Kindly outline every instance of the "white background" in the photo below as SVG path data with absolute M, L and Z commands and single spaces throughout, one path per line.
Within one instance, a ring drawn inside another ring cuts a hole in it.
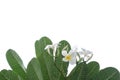
M 120 0 L 0 0 L 0 70 L 5 68 L 9 69 L 11 67 L 9 67 L 5 56 L 6 52 L 9 48 L 13 49 L 19 54 L 23 61 L 26 67 L 31 58 L 35 57 L 34 42 L 39 39 L 43 36 L 47 36 L 52 39 L 53 42 L 56 43 L 64 39 L 70 42 L 70 43 L 73 47 L 76 46 L 80 48 L 84 48 L 90 50 L 94 53 L 94 57 L 91 59 L 94 61 L 98 61 L 100 64 L 102 69 L 106 67 L 111 66 L 115 67 L 120 70 Z

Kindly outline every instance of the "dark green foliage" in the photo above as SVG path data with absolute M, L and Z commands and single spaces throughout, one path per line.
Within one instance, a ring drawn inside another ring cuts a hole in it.
M 95 76 L 92 80 L 120 80 L 120 74 L 117 69 L 116 69 L 112 67 L 108 67 L 108 68 L 103 69 L 97 74 Z
M 68 80 L 86 80 L 87 72 L 87 66 L 86 62 L 81 62 L 83 63 L 78 64 L 71 72 L 68 77 Z
M 35 46 L 36 53 L 37 59 L 38 59 L 40 64 L 41 64 L 41 69 L 43 77 L 44 80 L 63 80 L 64 78 L 63 74 L 61 77 L 61 73 L 58 68 L 57 68 L 52 55 L 51 57 L 49 54 L 45 49 L 46 46 L 52 44 L 51 40 L 49 38 L 45 37 L 44 37 L 42 38 L 41 39 L 36 41 Z
M 0 80 L 21 80 L 23 79 L 19 79 L 21 78 L 14 72 L 10 70 L 5 70 L 5 69 L 1 71 L 0 74 Z
M 63 58 L 62 54 L 61 54 L 63 49 L 68 51 L 68 53 L 71 49 L 71 48 L 70 44 L 67 41 L 63 40 L 58 43 L 60 44 L 56 51 L 55 56 L 52 54 L 53 50 L 52 49 L 50 50 L 51 54 L 50 55 L 46 49 L 45 51 L 45 47 L 52 44 L 52 42 L 49 38 L 45 37 L 40 38 L 42 39 L 36 41 L 35 44 L 36 58 L 33 58 L 29 63 L 27 67 L 28 68 L 25 68 L 21 59 L 17 53 L 14 50 L 10 49 L 7 51 L 6 56 L 7 60 L 9 64 L 12 69 L 12 70 L 5 70 L 0 71 L 0 80 L 120 80 L 120 74 L 118 70 L 112 67 L 110 67 L 100 70 L 100 68 L 99 63 L 94 61 L 90 62 L 89 63 L 84 61 L 77 64 L 76 65 L 73 70 L 72 70 L 68 76 L 67 77 L 68 67 L 69 63 L 62 60 Z
M 68 71 L 67 71 L 69 63 L 67 61 L 66 63 L 62 61 L 63 56 L 62 56 L 61 52 L 62 54 L 62 50 L 65 49 L 63 48 L 67 46 L 66 50 L 69 52 L 71 48 L 70 44 L 66 41 L 64 40 L 63 40 L 59 42 L 60 45 L 58 49 L 56 54 L 57 56 L 56 58 L 55 56 L 55 61 L 56 67 L 58 67 L 64 76 L 66 76 Z M 62 75 L 61 74 L 61 76 L 62 76 Z
M 9 49 L 6 54 L 6 57 L 8 62 L 10 66 L 13 70 L 15 72 L 25 80 L 27 80 L 26 71 L 26 70 L 21 59 L 15 51 L 11 49 Z
M 37 59 L 35 58 L 33 58 L 29 63 L 27 69 L 27 73 L 29 80 L 43 80 L 42 72 L 41 71 L 41 67 Z
M 68 77 L 68 80 L 91 80 L 95 75 L 96 74 L 99 72 L 99 64 L 98 63 L 94 61 L 95 62 L 91 62 L 87 64 L 85 63 L 87 62 L 83 62 L 77 65 L 71 72 Z
M 88 72 L 86 78 L 87 80 L 91 80 L 91 78 L 92 78 L 98 73 L 100 68 L 99 63 L 98 63 L 94 61 L 91 62 L 87 64 L 87 68 Z

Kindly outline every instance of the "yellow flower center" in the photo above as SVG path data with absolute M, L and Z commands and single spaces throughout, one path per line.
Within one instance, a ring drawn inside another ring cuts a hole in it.
M 69 61 L 70 59 L 71 61 L 71 55 L 67 55 L 66 54 L 65 59 Z

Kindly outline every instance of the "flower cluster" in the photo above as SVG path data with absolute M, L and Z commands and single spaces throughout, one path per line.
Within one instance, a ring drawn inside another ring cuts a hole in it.
M 73 65 L 74 64 L 78 63 L 76 62 L 81 62 L 86 61 L 86 62 L 90 60 L 92 58 L 93 54 L 91 51 L 81 48 L 81 52 L 80 50 L 79 52 L 77 48 L 73 49 L 71 49 L 68 53 L 67 50 L 64 49 L 68 46 L 65 46 L 62 51 L 62 53 L 61 53 L 63 57 L 63 61 L 66 62 L 68 62 Z M 54 57 L 57 49 L 60 45 L 57 43 L 58 44 L 48 45 L 45 47 L 45 51 L 46 49 L 50 55 L 50 49 L 54 50 L 53 51 L 53 55 Z

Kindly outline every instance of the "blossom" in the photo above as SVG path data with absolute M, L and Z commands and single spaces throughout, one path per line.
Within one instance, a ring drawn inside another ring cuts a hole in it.
M 50 55 L 50 49 L 53 49 L 53 56 L 55 56 L 56 51 L 59 46 L 59 43 L 57 43 L 52 45 L 48 45 L 45 47 L 45 51 L 46 49 Z
M 63 57 L 64 56 L 63 60 L 64 62 L 68 62 L 73 65 L 74 64 L 76 64 L 76 52 L 72 50 L 68 51 L 70 52 L 68 54 L 66 50 L 63 50 L 62 53 Z
M 82 50 L 83 51 L 79 52 L 80 57 L 82 57 L 84 61 L 88 61 L 92 58 L 93 54 L 91 51 L 87 50 L 82 48 Z

